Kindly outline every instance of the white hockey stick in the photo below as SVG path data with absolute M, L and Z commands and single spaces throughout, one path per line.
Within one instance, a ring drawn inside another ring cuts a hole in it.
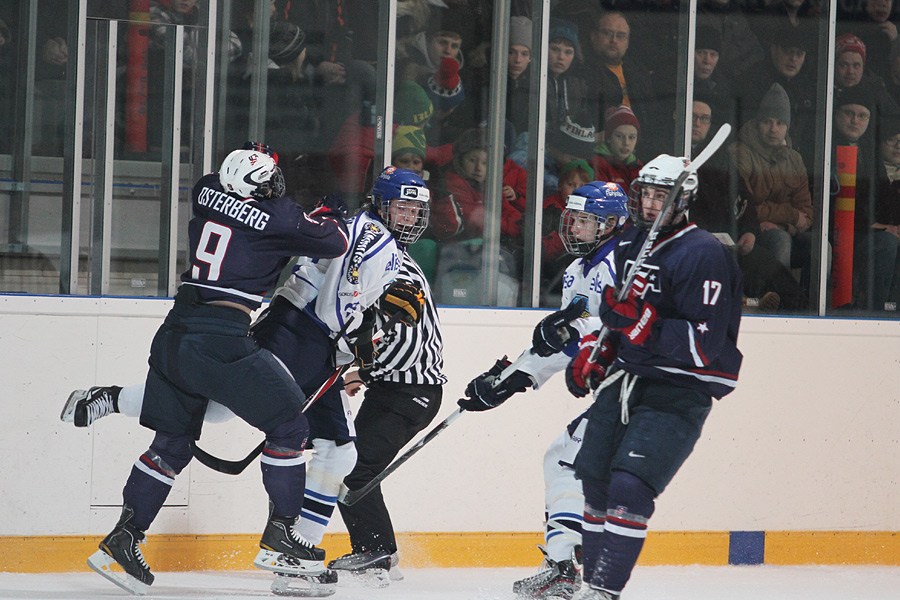
M 629 292 L 642 264 L 646 259 L 654 245 L 662 224 L 674 206 L 676 200 L 680 194 L 683 183 L 714 155 L 724 143 L 731 131 L 731 124 L 725 123 L 719 129 L 709 143 L 697 157 L 686 165 L 669 192 L 663 205 L 656 217 L 623 285 L 619 289 L 616 298 L 617 302 L 623 302 L 627 297 Z M 595 363 L 599 355 L 601 343 L 608 332 L 607 326 L 603 325 L 600 331 L 597 342 L 585 367 L 585 373 L 590 365 Z

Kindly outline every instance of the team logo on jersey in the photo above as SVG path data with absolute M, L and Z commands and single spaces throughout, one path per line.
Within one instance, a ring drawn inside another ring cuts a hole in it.
M 660 294 L 661 290 L 659 283 L 659 267 L 656 265 L 649 265 L 645 263 L 641 265 L 632 285 L 632 289 L 636 296 L 645 299 L 648 292 Z M 626 272 L 630 272 L 634 261 L 629 259 L 626 263 Z
M 346 279 L 352 284 L 359 284 L 359 269 L 367 252 L 382 235 L 384 234 L 376 224 L 370 222 L 364 224 L 362 233 L 356 241 L 350 255 Z

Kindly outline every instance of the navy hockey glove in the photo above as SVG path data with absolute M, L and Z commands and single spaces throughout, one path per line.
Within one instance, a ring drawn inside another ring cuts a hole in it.
M 505 356 L 501 359 L 497 360 L 495 364 L 490 370 L 475 378 L 467 385 L 465 392 L 467 398 L 458 400 L 458 405 L 463 409 L 469 411 L 482 411 L 494 408 L 516 393 L 524 391 L 533 385 L 531 377 L 523 372 L 517 370 L 504 380 L 498 383 L 497 378 L 511 363 Z
M 331 218 L 342 222 L 347 219 L 348 211 L 348 207 L 346 203 L 339 194 L 330 194 L 323 197 L 310 213 L 310 217 L 325 218 Z
M 548 357 L 559 352 L 571 341 L 579 337 L 578 331 L 570 325 L 571 321 L 583 316 L 587 307 L 585 297 L 577 297 L 568 306 L 544 318 L 534 329 L 532 343 L 532 351 L 540 357 Z
M 657 319 L 657 312 L 656 308 L 639 297 L 632 290 L 624 301 L 617 302 L 615 289 L 611 286 L 604 289 L 598 315 L 606 326 L 624 334 L 633 345 L 642 346 L 651 336 L 653 326 Z
M 590 357 L 597 343 L 599 331 L 595 332 L 582 338 L 579 344 L 579 352 L 568 365 L 565 372 L 566 384 L 569 391 L 576 397 L 582 397 L 588 394 L 591 389 L 596 389 L 606 377 L 609 368 L 616 358 L 616 352 L 605 338 L 601 344 L 596 363 L 590 363 Z
M 387 289 L 380 299 L 380 311 L 387 320 L 395 316 L 405 325 L 412 327 L 420 320 L 425 304 L 424 292 L 419 285 L 402 281 L 394 281 Z
M 373 337 L 375 330 L 374 314 L 366 310 L 362 324 L 347 337 L 348 344 L 361 370 L 371 370 L 374 366 L 375 358 L 377 354 Z

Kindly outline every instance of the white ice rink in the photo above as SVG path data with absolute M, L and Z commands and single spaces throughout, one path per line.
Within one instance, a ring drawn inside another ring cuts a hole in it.
M 792 567 L 769 566 L 737 567 L 696 567 L 638 567 L 623 596 L 623 600 L 895 600 L 900 597 L 900 567 Z M 510 587 L 514 580 L 532 574 L 535 569 L 509 568 L 505 569 L 404 569 L 405 581 L 393 582 L 389 588 L 375 589 L 339 585 L 333 600 L 515 600 Z M 269 592 L 271 575 L 258 571 L 244 572 L 186 573 L 182 572 L 158 573 L 147 599 L 186 600 L 245 600 L 276 597 Z M 96 574 L 88 572 L 63 574 L 20 574 L 0 573 L 0 600 L 89 600 L 132 597 Z

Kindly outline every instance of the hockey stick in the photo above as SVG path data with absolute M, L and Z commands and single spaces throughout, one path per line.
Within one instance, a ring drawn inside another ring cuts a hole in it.
M 265 446 L 265 439 L 245 457 L 238 461 L 231 461 L 219 458 L 208 453 L 201 448 L 192 440 L 189 445 L 193 455 L 200 463 L 212 469 L 225 474 L 234 475 L 240 474 L 257 456 L 261 454 Z M 350 362 L 335 368 L 334 372 L 329 377 L 311 396 L 307 398 L 301 407 L 300 412 L 304 412 L 326 392 L 341 377 L 347 372 L 354 363 Z M 399 321 L 401 314 L 395 312 L 373 336 L 373 342 L 377 342 Z
M 724 143 L 731 131 L 731 124 L 725 123 L 719 129 L 709 143 L 697 157 L 686 165 L 669 192 L 647 235 L 623 285 L 619 289 L 616 298 L 617 302 L 621 302 L 626 299 L 643 263 L 646 259 L 654 245 L 663 222 L 671 211 L 685 181 L 716 153 Z M 583 370 L 585 375 L 598 358 L 602 341 L 608 332 L 607 326 L 603 325 L 598 336 L 598 340 Z
M 364 486 L 356 490 L 349 490 L 346 485 L 342 482 L 338 496 L 338 501 L 347 506 L 353 505 L 379 485 L 387 477 L 431 441 L 461 415 L 465 410 L 459 407 L 445 419 L 425 435 L 413 446 L 403 454 L 397 458 Z

